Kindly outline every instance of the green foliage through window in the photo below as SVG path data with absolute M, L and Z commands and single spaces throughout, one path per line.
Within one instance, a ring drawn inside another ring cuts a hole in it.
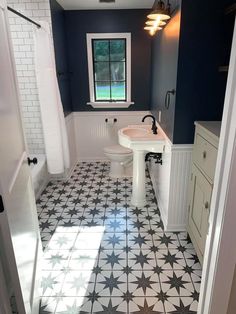
M 94 75 L 95 101 L 126 101 L 127 95 L 126 88 L 126 39 L 92 39 L 93 53 Z

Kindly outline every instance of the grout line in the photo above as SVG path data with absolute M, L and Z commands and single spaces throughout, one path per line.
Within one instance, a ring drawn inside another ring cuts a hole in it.
M 128 250 L 127 250 L 129 242 L 128 243 L 129 236 L 127 232 L 128 230 L 128 210 L 126 205 L 125 212 L 126 216 L 125 218 L 126 222 L 126 231 L 125 235 L 126 239 L 126 265 L 128 270 L 128 256 L 129 258 Z M 126 275 L 127 277 L 127 293 L 129 290 L 129 284 L 128 280 L 129 276 L 128 275 L 128 271 Z M 126 301 L 127 313 L 129 313 L 129 303 L 130 302 Z M 127 204 L 128 203 L 127 196 L 125 196 L 125 203 Z M 127 195 L 127 187 L 125 189 L 125 195 Z M 126 182 L 125 185 L 126 187 L 127 181 L 124 181 Z
M 96 272 L 95 276 L 94 285 L 93 293 L 96 293 L 96 288 L 97 278 L 98 274 Z M 100 257 L 101 251 L 100 249 L 101 245 L 100 245 L 98 253 L 97 261 L 97 265 L 99 268 Z M 91 314 L 93 313 L 94 301 L 90 302 L 92 303 L 91 306 Z M 101 173 L 102 173 L 102 176 L 104 171 L 105 166 L 104 164 L 103 169 Z M 105 218 L 106 209 L 105 207 L 104 216 Z M 106 221 L 103 221 L 103 225 L 105 222 Z M 101 183 L 102 179 L 102 177 L 100 181 Z M 106 205 L 106 202 L 105 203 Z M 95 207 L 96 209 L 96 206 Z

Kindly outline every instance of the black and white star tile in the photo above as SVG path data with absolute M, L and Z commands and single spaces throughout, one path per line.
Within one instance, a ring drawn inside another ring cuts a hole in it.
M 41 292 L 41 301 L 40 314 L 50 314 L 59 313 L 63 314 L 96 313 L 113 314 L 117 313 L 170 314 L 187 314 L 196 313 L 201 281 L 201 267 L 188 234 L 184 232 L 178 233 L 165 233 L 148 170 L 146 174 L 147 205 L 141 208 L 130 205 L 132 186 L 132 178 L 113 179 L 109 177 L 109 163 L 103 162 L 95 162 L 87 163 L 83 162 L 78 164 L 70 178 L 66 181 L 54 181 L 50 182 L 38 201 L 37 206 L 44 252 Z

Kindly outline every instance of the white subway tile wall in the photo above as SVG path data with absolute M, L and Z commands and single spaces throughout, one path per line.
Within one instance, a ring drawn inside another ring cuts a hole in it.
M 34 57 L 33 30 L 36 26 L 19 17 L 11 12 L 9 12 L 9 19 L 15 59 L 16 65 L 22 111 L 23 118 L 23 122 L 29 153 L 34 154 L 44 154 L 45 152 L 42 126 L 40 108 L 35 72 Z M 16 10 L 36 21 L 45 20 L 51 24 L 51 16 L 49 0 L 7 0 L 7 4 Z

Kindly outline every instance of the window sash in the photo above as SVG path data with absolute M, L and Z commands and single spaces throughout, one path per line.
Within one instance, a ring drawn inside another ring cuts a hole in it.
M 93 71 L 93 75 L 94 95 L 94 101 L 97 102 L 116 102 L 120 101 L 125 102 L 127 101 L 127 42 L 126 38 L 101 38 L 97 39 L 92 39 L 92 51 Z M 124 42 L 124 56 L 125 56 L 124 60 L 116 61 L 111 60 L 111 41 L 115 41 L 117 40 L 123 40 Z M 109 59 L 106 61 L 99 61 L 95 60 L 95 48 L 94 50 L 95 45 L 93 44 L 97 41 L 108 41 L 108 55 Z M 95 64 L 99 64 L 97 63 L 108 63 L 109 65 L 109 80 L 96 80 L 95 74 Z M 123 80 L 112 80 L 111 73 L 111 63 L 116 63 L 120 62 L 119 63 L 123 62 L 124 64 L 124 73 L 125 79 Z M 100 99 L 97 94 L 97 84 L 95 84 L 100 82 L 109 82 L 110 97 L 105 99 Z M 124 98 L 116 99 L 112 97 L 112 83 L 116 83 L 117 82 L 124 82 L 124 88 L 125 96 Z

